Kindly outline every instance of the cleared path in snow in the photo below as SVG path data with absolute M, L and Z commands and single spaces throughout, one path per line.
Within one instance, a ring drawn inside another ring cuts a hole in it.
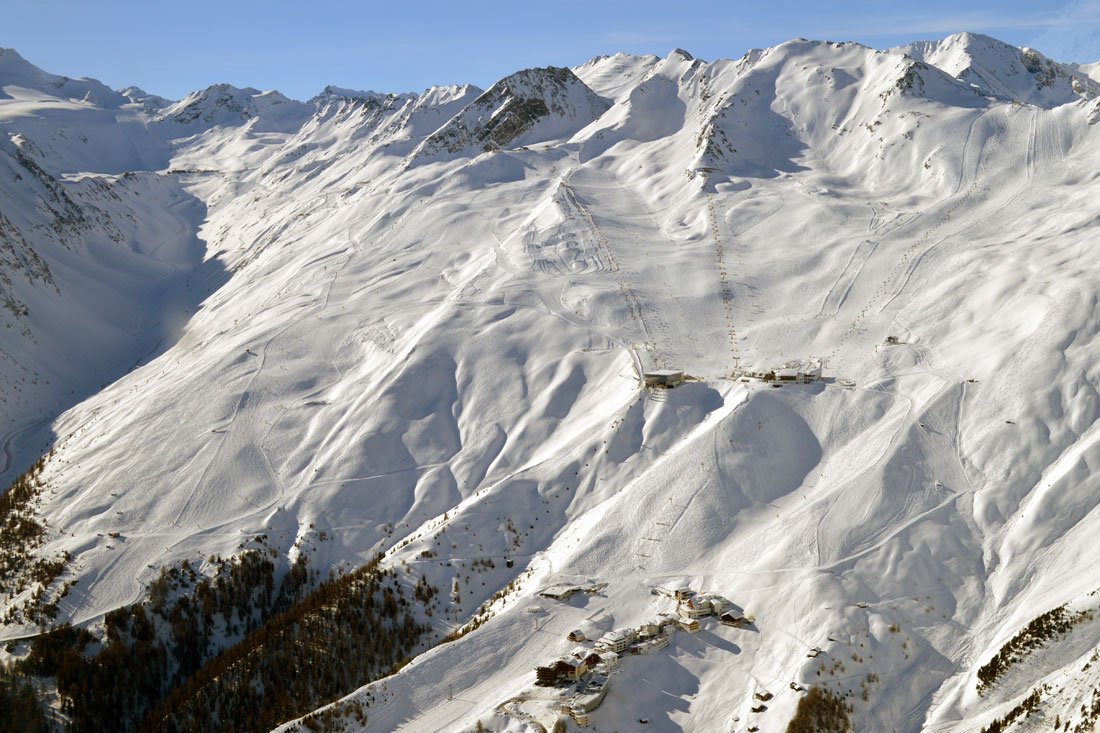
M 723 378 L 731 371 L 730 349 L 715 349 L 714 343 L 733 343 L 731 333 L 732 313 L 723 293 L 733 294 L 721 269 L 724 259 L 718 237 L 716 214 L 710 217 L 710 236 L 673 240 L 663 231 L 654 214 L 642 200 L 609 174 L 583 166 L 571 173 L 569 184 L 608 251 L 620 285 L 646 348 L 645 368 L 676 368 L 705 379 Z M 700 273 L 716 272 L 717 277 L 699 277 Z M 716 253 L 723 259 L 716 262 Z

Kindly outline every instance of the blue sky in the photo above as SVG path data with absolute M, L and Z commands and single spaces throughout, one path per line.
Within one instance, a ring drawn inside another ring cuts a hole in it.
M 243 0 L 143 0 L 5 0 L 0 15 L 0 46 L 14 48 L 31 62 L 52 73 L 95 77 L 116 88 L 132 84 L 173 99 L 216 82 L 279 90 L 295 98 L 307 99 L 327 84 L 384 91 L 418 91 L 432 84 L 470 82 L 485 87 L 512 71 L 530 66 L 575 65 L 596 55 L 620 51 L 664 54 L 679 46 L 704 59 L 740 57 L 748 48 L 769 46 L 795 37 L 859 41 L 878 49 L 966 30 L 989 34 L 1014 44 L 1032 46 L 1059 60 L 1100 61 L 1100 0 L 967 2 L 932 0 L 902 3 L 867 0 L 844 2 L 675 0 L 519 2 L 395 0 L 391 2 L 312 0 L 298 2 Z

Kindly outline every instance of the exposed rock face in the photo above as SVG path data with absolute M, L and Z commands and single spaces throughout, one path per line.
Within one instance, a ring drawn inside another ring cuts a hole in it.
M 470 149 L 489 150 L 562 138 L 581 129 L 599 117 L 611 105 L 590 90 L 569 68 L 548 67 L 521 71 L 501 80 L 471 103 L 446 125 L 428 138 L 418 152 L 418 157 L 431 157 L 442 152 L 454 154 Z

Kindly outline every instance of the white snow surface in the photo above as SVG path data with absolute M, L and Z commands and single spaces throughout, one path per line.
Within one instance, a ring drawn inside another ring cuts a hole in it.
M 1082 64 L 1077 64 L 1074 68 L 1095 81 L 1100 81 L 1100 62 L 1094 62 L 1096 63 Z
M 617 101 L 625 93 L 629 92 L 652 68 L 661 59 L 654 55 L 646 55 L 642 56 L 623 53 L 618 53 L 613 55 L 597 57 L 573 69 L 574 73 L 591 89 L 601 96 Z
M 283 553 L 313 529 L 328 533 L 314 561 L 325 567 L 357 564 L 381 550 L 443 587 L 469 574 L 454 626 L 512 578 L 521 582 L 485 625 L 355 694 L 373 695 L 368 730 L 534 730 L 534 722 L 493 712 L 533 687 L 533 668 L 572 648 L 564 635 L 580 626 L 597 635 L 673 607 L 650 588 L 678 581 L 721 594 L 755 617 L 755 628 L 678 632 L 669 648 L 625 660 L 593 722 L 601 730 L 701 731 L 783 730 L 799 699 L 790 682 L 850 691 L 858 730 L 974 731 L 1047 679 L 1082 694 L 1097 684 L 1085 662 L 1100 635 L 1089 625 L 984 696 L 976 694 L 976 670 L 1034 616 L 1100 588 L 1095 556 L 1100 438 L 1097 206 L 1100 148 L 1094 83 L 1038 56 L 1047 86 L 1037 86 L 1023 50 L 967 33 L 884 53 L 859 45 L 796 40 L 731 61 L 613 55 L 569 69 L 528 69 L 482 91 L 465 85 L 399 95 L 327 90 L 309 103 L 219 84 L 176 103 L 41 73 L 10 50 L 0 54 L 0 358 L 2 466 L 10 477 L 55 441 L 41 512 L 53 532 L 44 552 L 70 551 L 79 583 L 61 603 L 61 619 L 85 624 L 138 599 L 162 565 L 233 553 L 242 539 L 262 532 Z M 827 381 L 776 388 L 730 375 L 823 357 Z M 651 368 L 682 369 L 696 379 L 671 391 L 642 391 L 638 375 Z M 581 579 L 608 586 L 559 604 L 535 595 L 545 585 Z M 520 109 L 515 136 L 485 137 Z M 750 713 L 758 690 L 775 693 L 765 713 Z M 492 573 L 470 573 L 476 558 L 495 560 Z M 34 631 L 5 625 L 0 641 Z M 441 558 L 419 556 L 445 539 Z
M 1060 64 L 1049 59 L 1034 49 L 1015 47 L 985 35 L 960 32 L 941 41 L 912 43 L 896 50 L 937 67 L 988 95 L 1045 107 L 1057 106 L 1083 98 L 1089 99 L 1096 97 L 1100 87 L 1092 78 L 1089 69 Z

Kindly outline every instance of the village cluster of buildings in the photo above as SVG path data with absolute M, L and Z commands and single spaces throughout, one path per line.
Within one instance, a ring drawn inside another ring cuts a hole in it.
M 563 700 L 562 710 L 580 725 L 588 725 L 588 713 L 599 707 L 606 695 L 610 685 L 609 676 L 619 667 L 619 656 L 616 652 L 604 649 L 598 652 L 585 646 L 579 646 L 547 665 L 536 668 L 536 686 L 574 686 L 573 694 Z
M 652 591 L 659 595 L 664 595 L 677 601 L 677 614 L 679 626 L 690 633 L 699 629 L 698 619 L 714 616 L 724 625 L 739 628 L 752 626 L 752 619 L 730 610 L 730 604 L 725 598 L 719 595 L 705 592 L 697 593 L 686 587 L 672 586 L 659 586 Z
M 598 671 L 603 674 L 609 674 L 618 663 L 617 654 L 606 652 L 601 654 L 588 647 L 579 646 L 547 665 L 536 667 L 536 684 L 542 686 L 561 686 L 574 683 L 591 673 Z
M 676 600 L 676 612 L 659 612 L 636 627 L 624 627 L 611 630 L 593 641 L 588 639 L 581 629 L 574 630 L 568 636 L 569 640 L 579 644 L 570 651 L 547 664 L 536 668 L 536 685 L 560 687 L 575 686 L 574 694 L 563 701 L 562 710 L 580 725 L 588 725 L 588 714 L 601 704 L 610 686 L 609 677 L 619 669 L 623 655 L 646 655 L 668 647 L 671 635 L 680 629 L 692 633 L 701 629 L 700 618 L 717 617 L 722 624 L 740 628 L 752 625 L 752 620 L 732 611 L 728 600 L 716 594 L 695 592 L 685 588 L 661 588 L 653 591 Z M 580 644 L 592 641 L 591 647 Z
M 808 360 L 801 360 L 785 363 L 775 368 L 756 371 L 737 371 L 734 376 L 746 381 L 753 379 L 774 383 L 789 383 L 804 384 L 822 380 L 823 376 L 824 360 L 820 358 L 812 358 Z
M 753 370 L 744 370 L 738 369 L 733 372 L 733 378 L 748 381 L 755 379 L 777 385 L 785 383 L 805 384 L 823 380 L 826 360 L 820 357 L 813 357 L 809 359 L 787 362 L 778 367 Z M 642 375 L 644 386 L 648 388 L 671 389 L 693 379 L 681 370 L 661 369 L 646 371 Z M 893 342 L 888 339 L 887 343 L 898 343 L 895 338 Z

